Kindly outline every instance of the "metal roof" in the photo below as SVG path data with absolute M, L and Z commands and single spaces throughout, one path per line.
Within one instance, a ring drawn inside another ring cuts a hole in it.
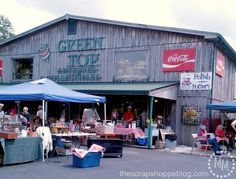
M 118 95 L 122 94 L 135 95 L 148 95 L 154 90 L 159 89 L 178 84 L 180 82 L 157 82 L 149 83 L 151 82 L 143 83 L 111 83 L 107 82 L 109 83 L 88 83 L 68 84 L 62 84 L 62 86 L 66 87 L 72 90 L 89 93 L 90 94 L 107 94 Z
M 7 39 L 0 41 L 0 46 L 11 42 L 18 39 L 36 32 L 41 31 L 46 28 L 57 23 L 70 19 L 76 19 L 76 20 L 92 22 L 99 23 L 114 25 L 121 26 L 136 28 L 148 29 L 153 30 L 178 33 L 192 35 L 198 36 L 202 36 L 206 41 L 210 41 L 216 44 L 216 46 L 222 50 L 226 55 L 235 60 L 236 60 L 236 54 L 235 50 L 231 47 L 221 34 L 213 32 L 209 32 L 196 30 L 184 29 L 180 28 L 166 27 L 150 25 L 141 24 L 124 22 L 118 21 L 101 19 L 97 18 L 78 16 L 67 14 L 63 16 L 46 23 L 29 30 L 18 35 L 13 36 Z

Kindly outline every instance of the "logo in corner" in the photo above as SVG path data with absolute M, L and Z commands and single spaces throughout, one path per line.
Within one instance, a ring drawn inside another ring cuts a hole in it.
M 212 154 L 208 160 L 208 169 L 211 175 L 217 178 L 226 178 L 231 176 L 232 175 L 233 175 L 235 168 L 235 161 L 234 157 L 229 153 L 231 152 L 224 151 L 220 151 L 221 155 L 215 155 L 215 153 Z
M 49 48 L 48 44 L 40 44 L 39 51 L 39 55 L 40 59 L 45 61 L 48 62 L 49 62 L 51 52 Z

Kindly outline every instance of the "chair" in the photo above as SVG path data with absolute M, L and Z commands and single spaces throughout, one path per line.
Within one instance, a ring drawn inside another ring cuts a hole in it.
M 72 141 L 68 140 L 65 140 L 67 139 L 60 137 L 54 136 L 52 137 L 53 143 L 53 148 L 54 148 L 50 156 L 51 159 L 53 157 L 56 152 L 58 158 L 60 155 L 63 156 L 67 156 L 68 159 L 68 156 L 72 154 L 71 150 L 70 150 L 72 147 Z
M 206 153 L 209 148 L 211 151 L 212 147 L 213 146 L 208 143 L 208 142 L 205 144 L 201 144 L 199 140 L 198 136 L 195 132 L 193 135 L 192 133 L 193 143 L 192 144 L 191 155 L 193 151 L 193 147 L 196 145 L 198 149 L 204 150 L 205 152 Z

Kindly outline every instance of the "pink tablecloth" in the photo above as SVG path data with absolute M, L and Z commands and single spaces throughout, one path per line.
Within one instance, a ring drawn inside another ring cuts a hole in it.
M 141 130 L 143 129 L 137 128 L 121 128 L 115 127 L 114 129 L 114 133 L 118 135 L 123 135 L 134 134 L 135 138 L 137 138 L 144 137 L 145 135 L 143 131 Z

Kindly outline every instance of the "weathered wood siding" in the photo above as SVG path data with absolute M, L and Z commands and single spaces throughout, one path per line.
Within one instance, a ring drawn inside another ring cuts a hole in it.
M 214 73 L 213 84 L 214 84 L 212 92 L 212 98 L 213 102 L 219 102 L 230 101 L 234 100 L 235 93 L 234 95 L 235 89 L 235 80 L 236 64 L 232 62 L 232 58 L 231 60 L 225 56 L 225 68 L 223 77 L 218 76 L 215 72 L 215 68 L 214 69 Z M 215 63 L 216 63 L 216 57 L 215 59 Z M 214 65 L 214 66 L 215 67 L 216 65 Z
M 182 91 L 178 90 L 178 99 L 173 110 L 176 119 L 174 122 L 175 126 L 175 130 L 178 135 L 178 142 L 182 144 L 192 145 L 192 139 L 191 134 L 196 132 L 198 126 L 193 126 L 183 125 L 181 121 L 181 107 L 184 105 L 198 105 L 202 108 L 201 118 L 209 118 L 209 111 L 204 107 L 211 102 L 211 98 L 215 101 L 223 101 L 232 100 L 234 95 L 235 79 L 235 72 L 236 68 L 234 63 L 226 57 L 225 64 L 225 75 L 221 78 L 215 74 L 216 52 L 216 48 L 213 43 L 204 41 L 203 37 L 193 35 L 189 35 L 172 32 L 166 32 L 148 29 L 144 29 L 131 27 L 83 21 L 78 21 L 77 26 L 77 33 L 74 35 L 67 35 L 67 23 L 64 21 L 46 28 L 0 47 L 0 58 L 3 59 L 3 71 L 2 82 L 8 83 L 13 81 L 12 76 L 13 67 L 12 64 L 12 59 L 17 58 L 33 58 L 33 80 L 50 75 L 57 75 L 57 70 L 66 66 L 68 62 L 68 55 L 79 53 L 79 54 L 100 53 L 100 59 L 98 62 L 100 69 L 101 82 L 113 82 L 115 73 L 115 53 L 121 51 L 148 50 L 149 56 L 149 76 L 148 81 L 180 81 L 180 72 L 162 72 L 162 58 L 164 49 L 185 48 L 196 48 L 196 54 L 195 72 L 213 72 L 213 91 Z M 102 49 L 98 50 L 71 52 L 67 52 L 59 53 L 58 46 L 59 41 L 63 40 L 91 38 L 97 38 L 104 37 Z M 40 44 L 48 44 L 51 54 L 49 62 L 46 62 L 39 59 L 39 50 Z
M 179 73 L 167 73 L 161 71 L 162 65 L 162 53 L 165 48 L 188 48 L 192 47 L 197 49 L 198 53 L 202 51 L 201 42 L 201 38 L 191 35 L 183 35 L 174 33 L 157 31 L 146 29 L 138 29 L 130 27 L 108 25 L 90 22 L 80 21 L 77 25 L 77 35 L 67 35 L 67 22 L 61 23 L 30 35 L 9 44 L 2 48 L 10 49 L 5 52 L 1 50 L 1 57 L 4 61 L 3 68 L 3 82 L 11 82 L 12 66 L 12 58 L 33 58 L 34 62 L 33 79 L 37 79 L 43 76 L 52 75 L 56 75 L 56 71 L 60 68 L 65 67 L 68 61 L 68 55 L 77 53 L 77 52 L 67 52 L 59 53 L 58 48 L 58 44 L 60 40 L 79 39 L 86 38 L 103 37 L 103 50 L 95 50 L 94 52 L 101 53 L 99 63 L 101 70 L 101 81 L 105 82 L 109 82 L 113 81 L 115 70 L 114 72 L 115 64 L 115 52 L 123 51 L 144 50 L 148 50 L 149 56 L 149 81 L 174 81 L 179 80 Z M 39 50 L 40 44 L 48 44 L 51 52 L 50 60 L 48 63 L 39 59 Z M 84 52 L 79 52 L 81 54 L 88 54 L 92 51 L 86 51 Z M 196 71 L 200 70 L 200 66 L 196 66 Z M 198 57 L 202 62 L 202 57 Z

